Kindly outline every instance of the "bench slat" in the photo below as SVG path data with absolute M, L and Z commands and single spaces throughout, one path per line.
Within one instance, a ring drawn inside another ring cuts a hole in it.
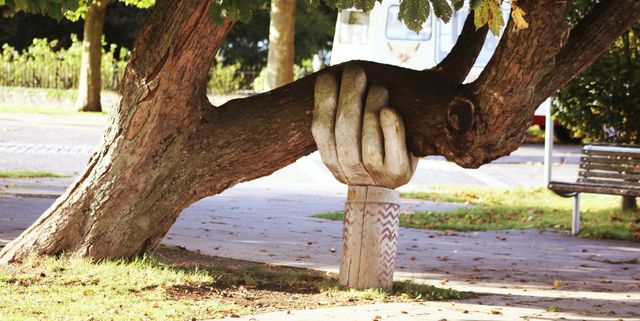
M 585 156 L 580 157 L 580 163 L 603 164 L 622 164 L 639 167 L 640 165 L 640 159 L 621 158 L 601 157 Z
M 591 143 L 590 143 L 587 145 L 594 146 L 598 146 L 613 147 L 632 148 L 640 148 L 640 145 L 632 144 L 613 143 L 593 142 Z
M 617 186 L 619 187 L 614 186 L 601 184 L 579 183 L 555 182 L 550 182 L 548 188 L 557 193 L 569 193 L 573 192 L 588 193 L 603 194 L 627 196 L 640 196 L 640 188 Z
M 640 148 L 634 147 L 611 146 L 609 145 L 584 145 L 583 149 L 586 153 L 601 154 L 605 153 L 608 154 L 612 153 L 615 154 L 621 154 L 640 155 Z
M 619 173 L 609 172 L 586 171 L 580 171 L 578 175 L 586 178 L 593 177 L 613 179 L 617 179 L 625 181 L 640 181 L 640 175 L 636 174 Z
M 602 164 L 581 163 L 579 167 L 586 170 L 593 171 L 595 170 L 600 171 L 623 172 L 630 174 L 640 174 L 640 166 L 627 166 L 623 164 L 610 164 L 600 165 Z
M 615 187 L 640 188 L 640 184 L 636 182 L 632 182 L 615 180 L 598 179 L 584 178 L 578 178 L 576 182 L 577 183 L 582 183 L 589 184 L 606 186 Z
M 639 153 L 632 151 L 625 152 L 619 151 L 621 152 L 605 151 L 583 150 L 583 154 L 588 155 L 604 156 L 625 157 L 629 157 L 635 159 L 640 159 L 640 153 Z

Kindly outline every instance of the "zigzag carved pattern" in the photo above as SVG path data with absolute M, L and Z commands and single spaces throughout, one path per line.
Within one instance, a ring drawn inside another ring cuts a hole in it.
M 378 224 L 380 224 L 380 232 L 379 247 L 380 251 L 379 264 L 379 279 L 382 286 L 391 287 L 393 282 L 394 265 L 397 252 L 397 238 L 399 222 L 399 204 L 381 204 L 378 210 Z
M 354 212 L 354 207 L 353 209 L 354 204 L 349 203 L 345 203 L 345 212 L 343 228 L 342 249 L 342 253 L 346 253 L 348 249 L 348 244 L 347 240 L 351 240 L 351 230 L 352 232 L 351 224 L 352 226 L 354 220 L 352 216 Z

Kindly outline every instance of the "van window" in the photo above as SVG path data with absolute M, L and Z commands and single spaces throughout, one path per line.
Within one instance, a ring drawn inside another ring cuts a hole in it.
M 407 28 L 398 18 L 399 12 L 399 5 L 393 5 L 388 8 L 385 34 L 388 39 L 395 40 L 412 40 L 425 41 L 431 38 L 432 30 L 431 15 L 422 26 L 422 30 L 418 33 Z
M 438 62 L 442 61 L 449 53 L 455 44 L 459 35 L 462 31 L 465 21 L 468 15 L 468 11 L 461 10 L 454 13 L 448 23 L 438 22 L 436 58 Z M 482 49 L 475 63 L 475 66 L 485 66 L 492 56 L 499 42 L 499 38 L 490 33 L 489 33 L 486 38 Z
M 368 40 L 369 19 L 369 15 L 370 14 L 358 11 L 346 10 L 341 12 L 340 19 L 339 39 L 340 43 L 349 44 L 356 44 L 363 45 L 367 44 Z
M 437 43 L 436 58 L 438 62 L 443 60 L 449 53 L 455 44 L 461 32 L 468 13 L 467 11 L 459 10 L 461 11 L 454 12 L 448 23 L 438 22 L 437 39 L 438 39 Z

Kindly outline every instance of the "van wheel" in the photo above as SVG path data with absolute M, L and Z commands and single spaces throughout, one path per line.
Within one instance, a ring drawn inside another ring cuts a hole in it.
M 583 143 L 581 138 L 576 138 L 572 137 L 572 133 L 567 129 L 559 125 L 554 125 L 554 140 L 561 143 L 572 144 L 579 144 Z M 546 133 L 546 126 L 539 126 L 542 131 Z
M 564 143 L 570 144 L 570 143 L 574 144 L 578 144 L 581 143 L 581 139 L 573 137 L 571 132 L 567 129 L 561 126 L 555 124 L 554 129 L 554 136 L 559 142 Z

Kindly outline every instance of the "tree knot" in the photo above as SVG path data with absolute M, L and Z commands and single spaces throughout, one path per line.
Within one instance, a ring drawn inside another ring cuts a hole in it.
M 457 97 L 450 103 L 448 107 L 447 118 L 448 125 L 450 129 L 457 132 L 461 132 L 466 131 L 472 127 L 474 123 L 475 106 L 473 102 L 467 98 L 461 97 Z

